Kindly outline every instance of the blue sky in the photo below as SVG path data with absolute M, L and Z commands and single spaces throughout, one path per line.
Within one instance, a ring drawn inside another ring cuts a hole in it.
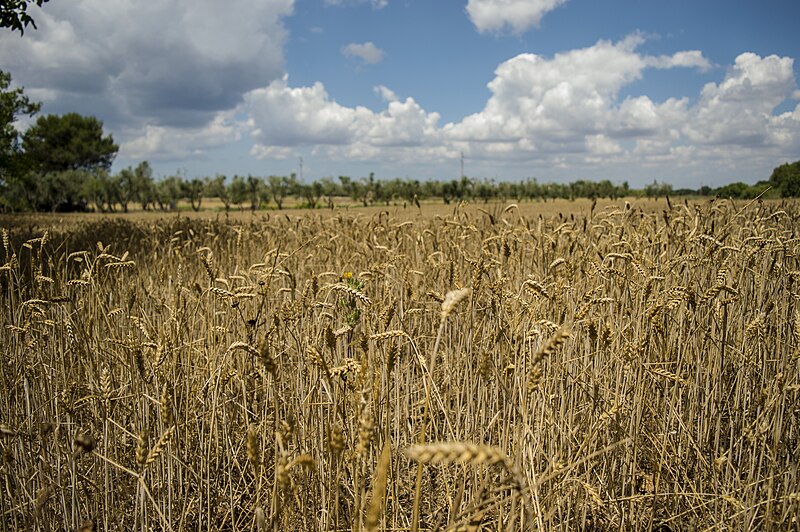
M 42 113 L 78 112 L 99 117 L 121 147 L 114 169 L 149 159 L 158 175 L 298 174 L 301 157 L 305 180 L 337 175 L 445 179 L 457 177 L 462 152 L 468 176 L 513 180 L 534 177 L 546 182 L 605 178 L 638 186 L 658 179 L 682 187 L 765 179 L 777 164 L 800 159 L 800 91 L 796 80 L 800 42 L 793 27 L 800 18 L 800 1 L 515 0 L 207 0 L 153 0 L 133 3 L 122 0 L 54 0 L 32 13 L 40 28 L 22 36 L 0 33 L 0 64 L 32 97 L 44 103 Z

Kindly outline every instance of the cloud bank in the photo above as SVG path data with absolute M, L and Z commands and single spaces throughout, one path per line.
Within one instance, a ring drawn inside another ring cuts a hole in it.
M 103 117 L 106 124 L 124 137 L 145 133 L 131 153 L 144 153 L 139 149 L 153 140 L 153 132 L 180 129 L 184 137 L 197 133 L 194 141 L 201 147 L 217 137 L 208 133 L 217 129 L 217 113 L 233 110 L 247 91 L 263 86 L 283 75 L 283 51 L 287 34 L 280 20 L 293 12 L 293 0 L 265 0 L 253 3 L 246 0 L 150 0 L 141 3 L 124 0 L 76 0 L 69 2 L 53 2 L 33 13 L 39 30 L 26 33 L 24 38 L 4 32 L 0 37 L 0 64 L 25 86 L 32 96 L 43 100 L 49 113 L 74 111 Z
M 374 88 L 387 104 L 385 109 L 376 113 L 364 107 L 344 107 L 332 100 L 320 82 L 310 87 L 291 87 L 285 77 L 246 95 L 244 110 L 252 119 L 254 154 L 269 157 L 268 146 L 292 147 L 309 146 L 332 158 L 409 160 L 435 162 L 457 157 L 462 152 L 475 159 L 537 163 L 541 165 L 583 167 L 595 164 L 696 164 L 705 160 L 721 160 L 728 165 L 758 155 L 767 157 L 798 150 L 800 143 L 800 104 L 793 111 L 775 114 L 775 109 L 796 92 L 792 58 L 744 53 L 738 57 L 719 83 L 708 83 L 696 98 L 671 98 L 658 102 L 644 95 L 620 97 L 623 90 L 642 78 L 649 69 L 687 68 L 705 71 L 712 67 L 700 51 L 681 51 L 669 56 L 651 56 L 637 52 L 644 39 L 636 33 L 619 42 L 600 41 L 590 47 L 568 51 L 549 57 L 523 53 L 500 64 L 488 86 L 491 94 L 483 109 L 459 121 L 439 125 L 439 113 L 426 111 L 412 98 L 401 99 L 385 85 Z

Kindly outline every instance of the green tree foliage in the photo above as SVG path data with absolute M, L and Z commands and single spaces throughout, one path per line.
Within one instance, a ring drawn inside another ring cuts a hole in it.
M 94 171 L 100 169 L 109 169 L 117 153 L 119 147 L 115 144 L 111 135 L 103 137 L 103 123 L 96 118 L 83 116 L 76 113 L 69 113 L 64 115 L 49 115 L 40 117 L 23 135 L 22 148 L 31 167 L 40 174 L 51 172 L 61 172 L 69 170 L 79 170 Z
M 84 184 L 83 194 L 86 199 L 92 206 L 92 208 L 101 212 L 113 212 L 119 196 L 119 192 L 115 180 L 110 177 L 107 171 L 101 170 L 90 175 L 89 179 Z
M 652 184 L 646 186 L 643 190 L 644 196 L 654 199 L 672 194 L 672 185 L 665 183 L 659 183 L 654 180 Z
M 0 0 L 0 28 L 7 28 L 13 31 L 19 31 L 21 36 L 24 34 L 24 30 L 29 24 L 36 28 L 35 20 L 27 13 L 28 4 L 35 4 L 39 6 L 50 0 Z
M 290 177 L 282 176 L 277 176 L 273 175 L 268 177 L 267 184 L 269 191 L 279 210 L 283 208 L 283 203 L 286 197 L 297 185 L 297 181 L 294 172 Z
M 307 207 L 312 209 L 316 209 L 323 194 L 323 186 L 319 181 L 315 181 L 309 184 L 296 182 L 295 187 L 294 194 L 299 197 L 302 197 Z
M 339 175 L 338 179 L 340 183 L 341 190 L 343 191 L 344 195 L 348 196 L 354 200 L 358 200 L 358 195 L 356 190 L 357 186 L 350 176 Z
M 741 182 L 730 183 L 713 191 L 715 195 L 721 198 L 746 199 L 752 199 L 764 195 L 771 187 L 769 182 L 761 181 L 754 185 L 751 185 Z
M 392 201 L 402 201 L 405 208 L 410 204 L 415 205 L 419 202 L 419 198 L 421 194 L 421 186 L 418 180 L 394 178 L 394 179 L 379 182 L 375 184 L 375 201 L 383 201 L 385 205 Z M 339 195 L 346 195 L 342 188 Z
M 357 199 L 366 207 L 375 200 L 375 188 L 376 182 L 373 171 L 372 173 L 371 171 L 368 177 L 364 178 L 359 182 L 355 184 L 355 191 Z
M 21 179 L 14 179 L 5 186 L 3 192 L 3 202 L 7 210 L 25 210 L 63 212 L 87 210 L 95 199 L 99 202 L 103 194 L 96 189 L 101 181 L 94 178 L 94 172 L 89 172 L 85 170 L 67 170 L 59 172 L 51 172 L 43 175 L 25 174 Z
M 135 178 L 132 168 L 128 167 L 120 171 L 114 178 L 116 191 L 115 197 L 120 204 L 124 212 L 128 212 L 130 203 L 135 199 Z
M 250 202 L 251 210 L 254 211 L 262 207 L 261 206 L 269 201 L 269 189 L 265 183 L 264 180 L 256 176 L 248 175 L 246 182 L 248 192 L 247 192 Z
M 114 177 L 115 185 L 115 197 L 122 207 L 124 212 L 128 212 L 129 204 L 137 201 L 141 206 L 142 210 L 148 210 L 150 203 L 154 201 L 154 194 L 152 178 L 152 172 L 148 162 L 144 161 L 135 168 L 129 167 L 122 170 Z
M 0 70 L 0 181 L 4 182 L 23 171 L 20 155 L 19 134 L 13 124 L 22 116 L 32 116 L 39 111 L 41 104 L 32 102 L 25 96 L 22 88 L 10 89 L 11 79 L 10 74 Z
M 221 200 L 225 208 L 226 212 L 230 210 L 231 203 L 232 203 L 228 189 L 225 183 L 227 177 L 221 174 L 217 174 L 215 177 L 206 179 L 206 194 L 210 197 L 215 197 Z
M 198 178 L 194 178 L 194 179 L 181 182 L 181 187 L 183 196 L 189 199 L 191 206 L 194 211 L 199 211 L 201 207 L 202 201 L 205 191 L 205 187 L 206 183 L 202 180 Z
M 235 174 L 231 182 L 228 186 L 228 195 L 232 203 L 238 206 L 241 211 L 242 206 L 248 197 L 248 188 L 244 178 Z
M 148 161 L 143 161 L 138 164 L 134 170 L 134 185 L 135 191 L 134 198 L 141 206 L 142 210 L 149 210 L 150 206 L 155 204 L 155 184 L 153 180 L 153 176 L 152 169 Z
M 178 176 L 170 176 L 158 182 L 155 186 L 155 197 L 160 209 L 164 211 L 169 210 L 177 210 L 178 203 L 181 197 L 182 191 L 182 185 L 183 181 Z
M 87 209 L 89 203 L 85 195 L 85 191 L 88 183 L 91 179 L 92 173 L 84 169 L 69 169 L 64 171 L 47 173 L 37 180 L 39 194 L 36 204 L 37 210 L 62 211 L 83 211 Z
M 325 177 L 320 181 L 321 190 L 326 202 L 326 206 L 330 209 L 334 209 L 334 197 L 340 195 L 340 189 L 336 182 L 330 177 Z
M 784 164 L 775 168 L 772 173 L 769 180 L 770 184 L 780 192 L 781 197 L 800 197 L 800 161 Z

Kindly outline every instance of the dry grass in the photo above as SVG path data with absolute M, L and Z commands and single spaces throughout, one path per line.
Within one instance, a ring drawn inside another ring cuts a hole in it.
M 436 213 L 405 209 L 323 213 L 291 212 L 243 218 L 102 220 L 59 226 L 43 217 L 31 228 L 8 223 L 0 252 L 2 363 L 0 367 L 0 522 L 3 530 L 400 530 L 549 529 L 578 530 L 789 529 L 798 526 L 798 432 L 800 428 L 800 271 L 797 204 L 715 202 L 687 205 L 578 205 L 576 210 L 537 212 L 537 205 L 454 206 Z

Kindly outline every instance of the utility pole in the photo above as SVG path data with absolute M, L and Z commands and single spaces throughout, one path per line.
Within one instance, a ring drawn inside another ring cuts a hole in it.
M 461 171 L 460 172 L 460 176 L 463 180 L 464 174 L 464 156 L 463 152 L 464 151 L 460 152 L 460 167 Z

